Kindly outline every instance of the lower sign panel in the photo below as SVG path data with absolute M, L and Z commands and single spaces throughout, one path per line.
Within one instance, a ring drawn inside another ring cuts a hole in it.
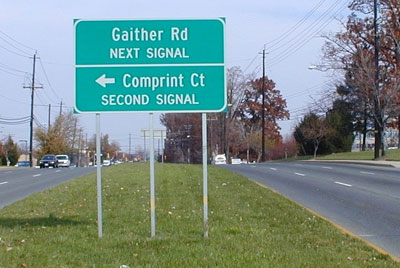
M 130 111 L 157 112 L 216 112 L 221 111 L 226 107 L 225 82 L 225 75 L 224 66 L 173 66 L 145 67 L 141 66 L 131 67 L 116 67 L 76 66 L 76 109 L 80 112 L 126 112 Z

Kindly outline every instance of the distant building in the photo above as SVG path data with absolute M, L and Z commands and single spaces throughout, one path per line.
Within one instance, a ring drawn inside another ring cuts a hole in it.
M 21 154 L 19 157 L 18 161 L 29 161 L 29 154 Z
M 384 135 L 384 145 L 385 149 L 391 149 L 398 148 L 399 140 L 399 129 L 393 125 L 389 124 L 388 125 L 385 130 Z M 357 152 L 361 151 L 363 139 L 363 137 L 362 133 L 355 133 L 355 136 L 354 141 L 352 145 L 352 152 Z M 374 150 L 374 146 L 375 142 L 374 133 L 373 131 L 369 131 L 367 134 L 366 139 L 366 150 L 369 151 Z

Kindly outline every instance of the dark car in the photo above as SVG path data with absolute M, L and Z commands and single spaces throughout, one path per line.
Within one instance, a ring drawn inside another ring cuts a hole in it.
M 58 168 L 58 161 L 55 155 L 51 154 L 47 154 L 49 155 L 44 155 L 40 161 L 40 168 L 44 168 L 49 167 Z

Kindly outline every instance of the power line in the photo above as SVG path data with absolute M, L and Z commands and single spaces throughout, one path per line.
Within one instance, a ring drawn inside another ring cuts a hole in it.
M 39 60 L 40 64 L 46 79 L 49 86 L 52 92 L 57 99 L 61 99 L 58 95 L 53 88 L 51 83 L 50 82 L 44 67 L 42 61 L 43 60 Z
M 5 69 L 4 68 L 0 66 L 0 71 L 1 71 L 10 75 L 12 75 L 18 77 L 26 78 L 27 77 L 20 74 L 17 74 Z M 28 74 L 30 73 L 25 73 Z
M 300 20 L 293 26 L 290 28 L 285 32 L 278 37 L 264 44 L 265 45 L 274 44 L 270 46 L 269 47 L 270 50 L 273 46 L 274 47 L 282 41 L 293 32 L 300 26 L 310 17 L 315 13 L 315 11 L 327 0 L 321 0 L 321 1 L 317 3 L 311 11 L 310 11 Z
M 25 47 L 26 48 L 30 49 L 34 51 L 35 51 L 37 50 L 20 42 L 11 37 L 11 36 L 0 30 L 0 33 L 7 37 L 8 38 L 21 46 Z
M 31 117 L 28 116 L 24 116 L 26 117 L 14 118 L 10 118 L 0 117 L 0 120 L 7 121 L 16 121 L 28 119 Z
M 18 72 L 20 73 L 29 74 L 28 72 L 18 69 L 15 68 L 0 62 L 0 66 L 3 66 L 0 68 L 6 69 L 10 71 Z
M 42 105 L 47 105 L 44 103 L 48 103 L 45 101 L 44 100 L 42 97 L 40 92 L 37 92 L 36 95 L 39 100 L 40 100 Z
M 30 57 L 16 52 L 9 49 L 1 45 L 0 44 L 0 48 L 2 48 L 8 52 L 25 58 L 30 58 Z
M 34 118 L 34 123 L 40 128 L 45 129 L 45 128 L 35 116 Z
M 320 15 L 317 19 L 304 29 L 303 30 L 299 32 L 282 46 L 275 50 L 272 50 L 270 46 L 269 49 L 270 52 L 274 52 L 282 49 L 289 44 L 294 44 L 298 43 L 298 39 L 302 39 L 307 36 L 305 35 L 308 33 L 321 23 L 322 21 L 328 17 L 328 19 L 332 17 L 329 14 L 331 10 L 333 10 L 339 5 L 341 0 L 336 0 L 333 4 Z
M 341 6 L 335 11 L 333 15 L 332 15 L 327 18 L 329 11 L 329 9 L 322 14 L 308 29 L 306 29 L 299 33 L 287 43 L 289 46 L 283 46 L 276 50 L 272 51 L 273 52 L 283 49 L 283 52 L 273 57 L 269 62 L 268 68 L 285 60 L 307 44 L 310 41 L 314 38 L 315 34 L 319 32 L 323 29 L 339 14 L 346 8 L 347 4 L 346 2 L 345 4 Z M 340 1 L 338 0 L 332 6 L 336 7 Z M 295 39 L 300 36 L 298 40 Z
M 7 44 L 20 52 L 26 54 L 29 58 L 30 54 L 23 50 L 17 47 L 2 37 L 0 35 L 0 39 L 7 43 Z
M 13 118 L 0 117 L 0 124 L 7 125 L 18 125 L 28 123 L 30 120 L 30 116 L 25 116 L 27 117 Z
M 52 96 L 51 96 L 44 90 L 40 92 L 38 92 L 38 97 L 41 101 L 43 105 L 44 104 L 48 103 L 53 104 L 53 103 L 56 104 L 58 103 L 56 99 L 55 101 Z M 49 101 L 45 101 L 44 99 L 45 98 Z
M 285 99 L 290 99 L 296 97 L 297 97 L 304 94 L 305 93 L 309 92 L 318 88 L 321 88 L 323 86 L 328 86 L 328 83 L 333 80 L 329 80 L 329 81 L 324 82 L 305 89 L 301 91 L 291 94 L 285 96 Z
M 253 64 L 258 57 L 259 55 L 258 51 L 257 53 L 253 59 L 251 61 L 246 67 L 243 72 L 244 74 L 246 72 L 249 67 Z M 257 67 L 259 66 L 258 64 Z
M 27 120 L 15 122 L 11 122 L 5 121 L 0 120 L 0 124 L 3 125 L 20 125 L 25 124 L 30 122 L 30 119 L 27 119 Z
M 15 102 L 23 105 L 31 105 L 31 104 L 17 100 L 10 98 L 4 95 L 0 94 L 0 97 L 5 99 L 9 101 Z M 48 104 L 34 104 L 35 107 L 48 107 Z M 67 106 L 63 105 L 63 109 L 64 107 L 68 109 L 72 109 L 75 107 Z M 52 104 L 52 107 L 57 108 L 61 107 L 59 106 L 61 105 L 54 105 L 53 103 L 49 103 Z

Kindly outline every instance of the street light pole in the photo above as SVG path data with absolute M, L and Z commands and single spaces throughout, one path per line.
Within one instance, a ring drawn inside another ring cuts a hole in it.
M 263 57 L 263 68 L 262 87 L 262 145 L 261 162 L 264 162 L 265 160 L 265 50 L 264 48 L 262 53 Z

